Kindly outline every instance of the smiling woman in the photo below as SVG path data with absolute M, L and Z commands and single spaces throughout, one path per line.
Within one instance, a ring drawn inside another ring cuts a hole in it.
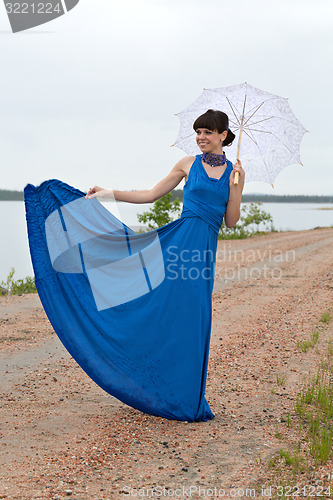
M 221 147 L 231 145 L 236 136 L 229 128 L 229 118 L 225 113 L 218 110 L 209 109 L 207 112 L 197 118 L 193 124 L 193 128 L 197 134 L 197 142 L 199 146 L 209 147 L 211 145 L 219 154 Z

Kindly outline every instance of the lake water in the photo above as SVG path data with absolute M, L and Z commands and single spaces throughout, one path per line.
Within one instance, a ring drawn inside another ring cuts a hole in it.
M 14 280 L 33 274 L 28 245 L 24 206 L 24 202 L 6 201 L 0 201 L 0 233 L 1 237 L 0 254 L 0 281 L 5 280 L 11 267 L 15 268 Z M 333 226 L 333 204 L 308 204 L 286 203 L 263 203 L 261 208 L 272 215 L 275 228 L 282 231 L 311 229 L 318 226 Z M 149 210 L 154 204 L 133 204 L 125 203 L 103 202 L 104 206 L 127 225 L 135 229 L 141 226 L 137 220 L 136 214 Z

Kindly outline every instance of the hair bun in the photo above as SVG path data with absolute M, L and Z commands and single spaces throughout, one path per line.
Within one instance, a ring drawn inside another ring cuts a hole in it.
M 235 135 L 228 127 L 228 131 L 226 139 L 223 142 L 223 146 L 231 146 L 235 137 Z

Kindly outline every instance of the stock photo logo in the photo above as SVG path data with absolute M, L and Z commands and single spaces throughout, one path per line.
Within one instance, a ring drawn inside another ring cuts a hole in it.
M 25 1 L 21 0 L 17 1 L 13 1 L 3 0 L 13 33 L 15 33 L 29 29 L 49 22 L 65 14 L 74 8 L 79 2 L 79 0 L 51 0 L 37 1 L 29 0 Z

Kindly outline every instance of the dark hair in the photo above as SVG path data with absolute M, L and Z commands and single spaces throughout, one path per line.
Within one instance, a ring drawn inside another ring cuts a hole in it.
M 230 146 L 235 138 L 235 134 L 229 129 L 229 120 L 228 115 L 221 111 L 217 110 L 210 109 L 196 119 L 193 125 L 193 129 L 196 130 L 199 128 L 206 128 L 212 131 L 216 130 L 221 133 L 227 130 L 227 137 L 223 142 L 223 146 Z

